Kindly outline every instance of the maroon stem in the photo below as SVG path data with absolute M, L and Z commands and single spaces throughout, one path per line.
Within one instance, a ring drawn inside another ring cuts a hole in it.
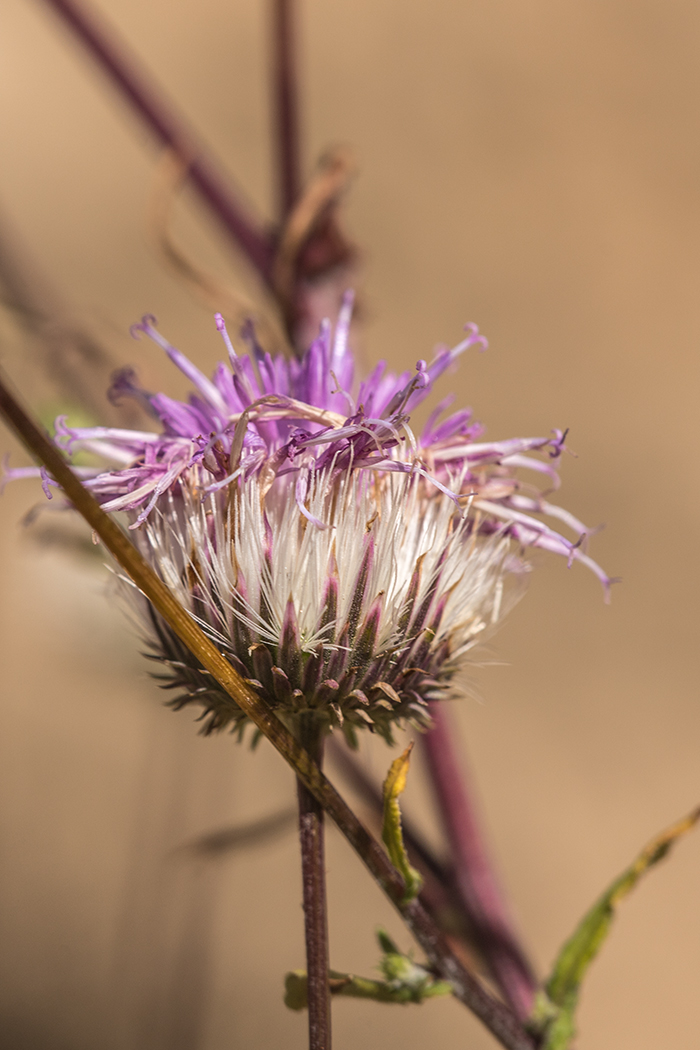
M 330 997 L 328 978 L 328 931 L 326 897 L 324 839 L 324 811 L 321 804 L 299 778 L 297 783 L 305 929 L 309 1039 L 309 1050 L 331 1050 L 331 1034 Z M 312 716 L 301 724 L 299 741 L 312 758 L 321 766 L 323 740 Z
M 523 1020 L 530 1016 L 536 984 L 531 968 L 514 932 L 512 921 L 487 854 L 474 809 L 467 790 L 463 766 L 454 744 L 454 732 L 443 704 L 434 702 L 431 707 L 433 728 L 424 738 L 424 746 L 430 773 L 442 819 L 453 853 L 455 865 L 454 879 L 465 908 L 469 914 L 479 946 L 495 981 L 518 1017 Z
M 191 135 L 184 130 L 184 122 L 163 99 L 138 68 L 136 60 L 114 41 L 111 33 L 101 26 L 78 0 L 45 0 L 87 48 L 97 62 L 132 105 L 158 140 L 166 146 L 178 151 L 187 160 L 192 160 L 188 178 L 262 278 L 269 284 L 272 256 L 271 240 L 231 192 L 226 180 L 219 174 Z
M 295 51 L 294 0 L 272 0 L 273 76 L 273 93 L 280 215 L 282 222 L 288 216 L 298 199 L 301 187 L 299 129 Z

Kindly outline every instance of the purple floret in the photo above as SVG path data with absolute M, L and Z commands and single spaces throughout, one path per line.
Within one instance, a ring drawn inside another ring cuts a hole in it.
M 547 476 L 549 489 L 558 487 L 556 464 L 564 448 L 565 433 L 554 430 L 550 436 L 487 442 L 470 409 L 462 409 L 439 421 L 454 399 L 442 400 L 417 438 L 409 428 L 410 413 L 431 393 L 434 383 L 468 349 L 488 345 L 475 325 L 468 325 L 466 338 L 453 348 L 441 348 L 430 364 L 419 360 L 414 372 L 390 373 L 383 362 L 357 386 L 349 336 L 353 297 L 347 293 L 334 332 L 326 322 L 307 352 L 298 360 L 267 354 L 259 345 L 251 323 L 240 333 L 249 353 L 236 353 L 220 313 L 215 319 L 228 351 L 228 364 L 220 363 L 209 380 L 190 360 L 162 336 L 150 314 L 131 329 L 134 336 L 145 335 L 160 346 L 195 388 L 186 402 L 139 389 L 132 369 L 117 372 L 108 396 L 114 402 L 125 396 L 136 398 L 160 422 L 160 433 L 104 427 L 69 427 L 64 416 L 56 420 L 56 443 L 70 455 L 82 449 L 102 456 L 113 469 L 81 468 L 80 477 L 106 510 L 127 512 L 131 529 L 140 528 L 166 494 L 176 494 L 183 483 L 205 496 L 257 476 L 264 494 L 292 476 L 298 508 L 314 528 L 325 529 L 325 523 L 310 513 L 305 503 L 311 482 L 322 470 L 336 476 L 348 471 L 410 474 L 454 501 L 460 513 L 468 506 L 478 512 L 479 528 L 485 535 L 499 530 L 524 546 L 545 549 L 586 565 L 599 577 L 607 593 L 611 580 L 583 549 L 589 530 L 569 513 L 544 501 L 539 491 L 517 475 L 522 468 Z M 573 531 L 574 538 L 568 539 L 541 521 L 538 514 L 557 519 Z M 38 475 L 36 468 L 5 469 L 5 479 Z M 42 474 L 46 495 L 53 480 Z M 549 453 L 544 461 L 531 453 Z

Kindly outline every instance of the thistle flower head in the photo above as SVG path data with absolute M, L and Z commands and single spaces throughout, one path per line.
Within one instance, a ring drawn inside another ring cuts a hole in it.
M 230 358 L 209 379 L 161 336 L 151 316 L 132 329 L 156 342 L 195 387 L 187 402 L 140 390 L 130 369 L 115 375 L 110 398 L 137 397 L 160 423 L 160 432 L 69 427 L 64 417 L 56 421 L 56 439 L 67 451 L 90 450 L 112 463 L 112 470 L 80 467 L 84 482 L 107 511 L 124 511 L 139 547 L 185 607 L 243 675 L 289 721 L 312 710 L 326 728 L 341 727 L 352 742 L 358 727 L 368 727 L 390 740 L 394 723 L 428 724 L 428 702 L 448 695 L 468 652 L 502 613 L 506 578 L 524 571 L 523 548 L 542 548 L 588 565 L 608 589 L 610 579 L 584 552 L 588 529 L 568 512 L 550 504 L 519 475 L 529 470 L 555 488 L 565 434 L 487 442 L 466 408 L 442 418 L 452 399 L 441 401 L 418 436 L 410 429 L 409 416 L 443 374 L 466 349 L 487 344 L 474 325 L 455 348 L 441 350 L 430 364 L 419 360 L 414 371 L 395 376 L 382 364 L 357 384 L 348 338 L 352 300 L 348 294 L 334 332 L 327 323 L 301 360 L 270 356 L 259 347 L 251 324 L 240 333 L 249 352 L 238 355 L 218 314 L 216 320 Z M 193 701 L 204 707 L 205 732 L 229 726 L 243 730 L 245 717 L 143 601 L 149 624 L 149 655 L 161 662 L 164 685 L 179 690 L 174 707 Z M 547 516 L 572 530 L 570 540 L 546 523 Z M 27 469 L 6 472 L 7 476 L 27 476 Z

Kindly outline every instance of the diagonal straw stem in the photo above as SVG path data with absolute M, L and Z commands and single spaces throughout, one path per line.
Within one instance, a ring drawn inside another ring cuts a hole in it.
M 493 997 L 473 975 L 469 973 L 448 946 L 442 934 L 417 898 L 407 904 L 403 903 L 405 888 L 403 880 L 391 863 L 380 845 L 361 823 L 306 751 L 297 742 L 269 707 L 243 680 L 178 602 L 113 519 L 106 514 L 74 474 L 46 432 L 40 429 L 23 410 L 0 377 L 0 413 L 31 454 L 46 467 L 72 504 L 79 511 L 120 565 L 180 639 L 276 748 L 331 817 L 404 919 L 434 968 L 453 985 L 453 994 L 477 1016 L 507 1050 L 536 1050 L 536 1045 L 510 1008 Z

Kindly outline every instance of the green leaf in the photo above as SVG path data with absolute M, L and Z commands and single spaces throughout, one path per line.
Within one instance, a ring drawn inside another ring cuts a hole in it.
M 402 903 L 408 903 L 416 897 L 422 888 L 423 882 L 421 875 L 410 864 L 403 840 L 400 811 L 398 798 L 405 788 L 410 762 L 410 757 L 413 747 L 413 742 L 406 749 L 391 765 L 383 786 L 384 810 L 382 836 L 392 862 L 404 878 L 405 891 Z
M 554 965 L 551 975 L 537 998 L 529 1025 L 530 1029 L 542 1036 L 541 1050 L 567 1050 L 575 1034 L 574 1018 L 580 987 L 590 964 L 598 952 L 607 935 L 618 905 L 630 893 L 642 876 L 667 855 L 677 839 L 692 829 L 700 818 L 700 806 L 689 815 L 668 828 L 649 843 L 626 870 L 617 878 L 583 918 L 569 940 L 564 944 Z
M 386 932 L 380 929 L 377 933 L 383 956 L 379 967 L 386 979 L 380 980 L 361 977 L 353 974 L 329 970 L 329 989 L 333 996 L 369 999 L 379 1002 L 401 1004 L 420 1003 L 427 999 L 450 995 L 453 987 L 449 982 L 436 979 L 433 974 L 399 951 L 397 947 Z M 287 973 L 285 980 L 285 1005 L 292 1010 L 301 1010 L 307 1008 L 307 976 L 306 971 L 298 970 Z

